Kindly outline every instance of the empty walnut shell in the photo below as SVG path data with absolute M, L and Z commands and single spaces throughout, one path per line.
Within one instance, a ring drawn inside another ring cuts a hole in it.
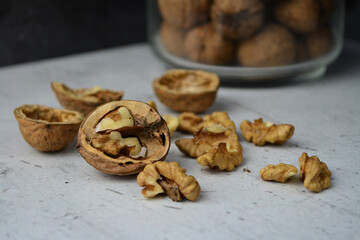
M 147 164 L 163 160 L 167 155 L 170 145 L 170 134 L 166 122 L 153 107 L 143 102 L 126 100 L 114 101 L 103 105 L 99 107 L 85 118 L 79 129 L 77 145 L 79 151 L 82 156 L 91 166 L 104 173 L 118 175 L 126 175 L 135 174 L 141 171 Z M 127 137 L 132 138 L 136 137 L 143 148 L 146 148 L 146 153 L 139 157 L 133 157 L 125 153 L 121 153 L 116 156 L 109 155 L 93 146 L 93 141 L 113 132 L 115 132 L 125 138 Z M 133 126 L 98 131 L 97 126 L 105 117 L 110 115 L 117 111 L 122 107 L 126 108 L 130 114 L 133 121 Z
M 98 106 L 108 102 L 120 100 L 123 96 L 123 92 L 121 91 L 116 92 L 98 87 L 91 88 L 73 89 L 60 82 L 52 82 L 51 86 L 59 102 L 64 108 L 77 111 L 81 113 L 85 116 L 92 111 Z
M 22 135 L 26 142 L 39 151 L 52 152 L 60 150 L 65 147 L 68 143 L 72 141 L 76 134 L 83 119 L 83 117 L 80 113 L 73 111 L 57 109 L 45 106 L 37 105 L 22 105 L 14 110 L 14 114 L 19 126 Z
M 212 105 L 215 100 L 217 92 L 220 82 L 218 77 L 216 74 L 203 71 L 193 70 L 183 70 L 179 69 L 177 70 L 171 70 L 167 72 L 161 77 L 154 80 L 153 87 L 155 93 L 161 102 L 172 109 L 181 112 L 185 111 L 192 112 L 202 112 L 208 109 Z

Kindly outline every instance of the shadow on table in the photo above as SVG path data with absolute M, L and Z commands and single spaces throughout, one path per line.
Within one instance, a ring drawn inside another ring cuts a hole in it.
M 251 82 L 239 81 L 232 79 L 224 79 L 221 83 L 221 87 L 228 88 L 232 88 L 236 87 L 241 88 L 274 88 L 291 86 L 298 85 L 311 84 L 336 80 L 344 80 L 338 78 L 347 75 L 347 73 L 352 72 L 360 67 L 360 43 L 353 41 L 346 41 L 342 52 L 336 61 L 329 66 L 327 71 L 324 76 L 316 79 L 308 80 L 292 80 L 286 79 L 273 81 L 255 82 Z

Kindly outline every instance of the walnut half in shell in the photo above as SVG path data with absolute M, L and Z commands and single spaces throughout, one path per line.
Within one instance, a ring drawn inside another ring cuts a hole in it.
M 51 86 L 59 102 L 64 108 L 77 111 L 81 113 L 85 116 L 95 109 L 98 106 L 105 103 L 113 101 L 121 100 L 123 94 L 122 90 L 117 92 L 105 89 L 99 87 L 78 89 L 73 89 L 60 82 L 52 82 Z
M 220 81 L 217 75 L 209 72 L 192 70 L 187 70 L 177 69 L 175 70 L 171 70 L 167 72 L 161 77 L 154 80 L 153 87 L 156 95 L 162 103 L 176 111 L 203 112 L 211 106 L 215 100 Z
M 40 151 L 52 152 L 60 150 L 66 146 L 75 136 L 84 117 L 80 113 L 73 111 L 57 109 L 45 106 L 37 105 L 22 105 L 14 110 L 14 115 L 18 122 L 21 133 L 24 139 L 34 148 Z
M 77 145 L 79 152 L 88 163 L 98 170 L 108 174 L 121 175 L 128 175 L 140 172 L 147 164 L 163 160 L 167 155 L 170 145 L 170 134 L 166 122 L 153 107 L 143 102 L 126 100 L 109 102 L 99 107 L 85 118 L 79 129 Z

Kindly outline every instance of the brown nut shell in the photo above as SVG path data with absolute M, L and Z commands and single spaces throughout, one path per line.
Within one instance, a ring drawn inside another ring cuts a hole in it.
M 123 92 L 119 91 L 117 92 L 105 89 L 97 88 L 89 89 L 85 88 L 79 89 L 73 89 L 60 82 L 52 82 L 51 87 L 56 96 L 57 99 L 62 106 L 66 109 L 77 111 L 81 113 L 85 116 L 95 109 L 96 107 L 100 105 L 108 102 L 120 100 L 123 96 Z
M 114 101 L 103 105 L 99 107 L 85 118 L 79 129 L 77 145 L 78 150 L 82 156 L 91 166 L 104 173 L 116 175 L 126 175 L 135 174 L 141 171 L 148 164 L 164 160 L 169 150 L 170 144 L 170 134 L 166 122 L 156 110 L 151 106 L 143 102 L 126 100 Z M 128 155 L 111 156 L 94 147 L 91 143 L 95 138 L 101 137 L 104 132 L 97 132 L 95 128 L 104 117 L 108 114 L 115 111 L 124 106 L 130 113 L 134 121 L 134 126 L 130 127 L 126 127 L 119 129 L 112 129 L 111 132 L 118 132 L 125 136 L 134 136 L 138 138 L 143 147 L 146 147 L 147 151 L 145 156 L 138 158 L 133 158 Z
M 296 58 L 297 52 L 297 44 L 292 34 L 287 30 L 279 25 L 274 24 L 270 24 L 265 27 L 258 33 L 252 37 L 247 40 L 243 42 L 239 45 L 237 55 L 239 63 L 247 67 L 265 67 L 280 66 L 290 64 L 294 62 Z
M 216 74 L 208 72 L 196 70 L 190 70 L 177 69 L 166 72 L 162 77 L 154 79 L 153 86 L 156 95 L 162 103 L 176 111 L 182 112 L 186 111 L 191 112 L 202 112 L 208 109 L 212 105 L 216 98 L 217 91 L 219 87 L 220 81 Z
M 161 41 L 164 46 L 169 52 L 178 56 L 185 56 L 184 42 L 185 40 L 186 32 L 182 29 L 175 27 L 172 25 L 164 21 L 161 25 L 160 32 L 160 37 Z
M 73 111 L 52 108 L 50 107 L 38 105 L 22 105 L 14 110 L 15 117 L 18 122 L 19 128 L 23 137 L 26 141 L 29 144 L 34 148 L 40 151 L 51 152 L 57 151 L 63 149 L 66 145 L 72 141 L 76 134 L 83 119 L 83 117 L 80 113 Z

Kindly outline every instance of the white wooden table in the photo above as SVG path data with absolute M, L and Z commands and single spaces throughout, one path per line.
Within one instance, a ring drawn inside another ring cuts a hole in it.
M 198 165 L 195 160 L 185 157 L 173 143 L 166 161 L 177 161 L 197 178 L 203 190 L 197 202 L 173 202 L 167 197 L 144 199 L 134 176 L 123 177 L 106 175 L 89 166 L 75 149 L 75 140 L 62 151 L 55 153 L 41 153 L 31 148 L 22 138 L 13 114 L 13 109 L 23 104 L 42 104 L 60 108 L 50 88 L 50 81 L 61 81 L 73 87 L 91 87 L 97 85 L 107 88 L 119 89 L 125 91 L 125 99 L 134 99 L 143 101 L 156 100 L 161 113 L 176 114 L 157 101 L 151 86 L 152 80 L 166 71 L 164 64 L 154 56 L 148 45 L 144 44 L 1 68 L 0 75 L 0 239 L 205 239 L 359 239 L 360 229 L 360 44 L 347 42 L 343 54 L 321 80 L 269 87 L 255 87 L 227 85 L 220 88 L 216 102 L 208 112 L 226 111 L 238 127 L 237 131 L 240 136 L 239 123 L 245 119 L 251 120 L 261 117 L 275 123 L 290 123 L 296 126 L 295 135 L 283 146 L 256 147 L 240 138 L 244 151 L 244 162 L 233 172 L 213 171 Z M 328 165 L 333 174 L 331 188 L 318 194 L 308 191 L 297 177 L 285 184 L 261 181 L 258 171 L 267 164 L 288 163 L 298 166 L 298 159 L 303 152 L 317 156 Z M 176 132 L 173 140 L 188 136 Z M 244 172 L 242 168 L 248 168 L 252 173 Z

